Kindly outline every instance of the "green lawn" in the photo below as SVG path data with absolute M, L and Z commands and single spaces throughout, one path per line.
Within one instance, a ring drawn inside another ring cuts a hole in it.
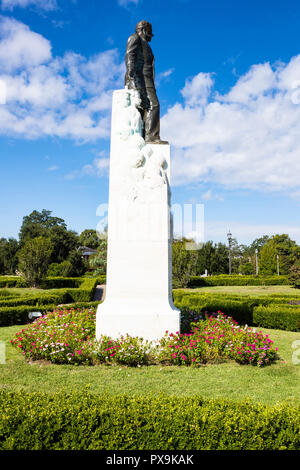
M 246 397 L 250 398 L 255 402 L 261 402 L 271 404 L 288 400 L 300 403 L 300 365 L 292 365 L 292 342 L 300 339 L 300 333 L 272 330 L 263 330 L 273 340 L 278 348 L 281 359 L 275 364 L 261 369 L 253 366 L 242 366 L 232 362 L 218 365 L 203 366 L 197 369 L 186 367 L 167 367 L 155 366 L 136 368 L 129 368 L 118 366 L 82 366 L 54 365 L 43 363 L 28 363 L 20 353 L 8 343 L 14 334 L 23 328 L 19 326 L 0 328 L 0 340 L 7 342 L 6 353 L 6 364 L 0 366 L 0 387 L 9 390 L 18 390 L 52 392 L 59 391 L 82 390 L 89 384 L 91 392 L 99 394 L 107 391 L 112 394 L 126 393 L 131 394 L 145 394 L 162 392 L 173 395 L 190 395 L 199 394 L 205 397 L 224 397 L 239 401 Z
M 274 294 L 280 294 L 291 295 L 295 296 L 299 295 L 300 299 L 300 289 L 297 289 L 290 286 L 217 286 L 213 287 L 204 287 L 188 289 L 183 289 L 190 292 L 213 293 L 227 294 L 238 295 L 247 295 L 260 296 Z

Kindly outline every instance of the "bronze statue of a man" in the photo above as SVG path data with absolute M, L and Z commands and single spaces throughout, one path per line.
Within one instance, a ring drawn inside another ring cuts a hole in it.
M 146 143 L 153 144 L 167 144 L 168 142 L 160 140 L 160 107 L 156 92 L 155 84 L 154 57 L 152 50 L 149 44 L 153 36 L 152 31 L 152 25 L 145 21 L 140 21 L 136 26 L 135 33 L 128 38 L 125 60 L 126 66 L 125 85 L 130 89 L 138 89 L 141 100 L 141 106 L 140 110 L 144 123 L 144 135 Z

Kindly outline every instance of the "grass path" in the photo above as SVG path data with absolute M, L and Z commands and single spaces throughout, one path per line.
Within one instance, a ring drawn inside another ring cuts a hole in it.
M 102 394 L 105 390 L 112 394 L 126 393 L 131 394 L 156 394 L 160 392 L 173 395 L 190 395 L 199 394 L 206 397 L 224 397 L 239 401 L 246 397 L 258 402 L 273 404 L 284 401 L 293 401 L 300 404 L 300 365 L 292 364 L 292 342 L 300 339 L 300 333 L 289 332 L 276 330 L 262 330 L 273 340 L 278 348 L 281 359 L 274 365 L 262 368 L 250 366 L 242 366 L 232 362 L 215 365 L 209 365 L 196 369 L 188 367 L 165 367 L 155 366 L 136 368 L 130 368 L 118 366 L 82 366 L 54 365 L 42 363 L 28 363 L 20 353 L 8 343 L 14 334 L 23 328 L 18 326 L 0 328 L 0 340 L 6 341 L 6 364 L 0 365 L 0 387 L 9 390 L 43 391 L 47 392 L 81 390 L 88 385 L 93 393 Z
M 188 289 L 184 289 L 185 291 L 192 292 L 219 294 L 245 295 L 261 296 L 273 294 L 280 294 L 298 296 L 300 301 L 300 289 L 297 289 L 290 286 L 216 286 L 212 287 L 204 287 Z

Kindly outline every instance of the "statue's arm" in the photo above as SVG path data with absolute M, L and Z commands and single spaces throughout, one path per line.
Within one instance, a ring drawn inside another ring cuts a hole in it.
M 128 77 L 133 79 L 136 66 L 136 63 L 137 53 L 140 43 L 139 37 L 137 35 L 133 35 L 128 39 L 127 46 L 125 60 L 127 71 Z

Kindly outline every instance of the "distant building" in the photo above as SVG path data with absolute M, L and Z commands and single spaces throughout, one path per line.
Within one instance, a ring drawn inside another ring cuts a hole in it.
M 91 256 L 97 253 L 97 250 L 88 247 L 82 246 L 78 248 L 78 252 L 79 250 L 82 254 L 82 257 L 87 261 L 89 261 L 90 256 Z

